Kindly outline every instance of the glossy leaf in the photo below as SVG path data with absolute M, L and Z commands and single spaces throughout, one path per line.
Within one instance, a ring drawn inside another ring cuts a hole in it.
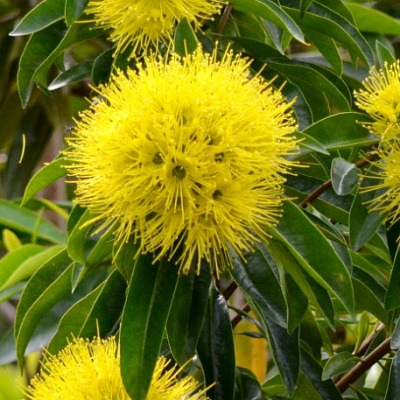
M 65 243 L 66 239 L 65 235 L 51 223 L 46 220 L 41 216 L 29 210 L 22 208 L 15 204 L 0 198 L 0 224 L 21 232 L 27 233 L 31 235 L 35 235 L 40 238 L 56 244 L 61 244 Z
M 303 34 L 301 30 L 291 18 L 280 7 L 270 0 L 231 0 L 230 3 L 237 9 L 244 12 L 251 13 L 270 21 L 282 29 L 290 32 L 293 37 L 300 41 L 304 43 L 304 38 Z
M 234 267 L 230 272 L 237 284 L 246 296 L 248 296 L 257 307 L 258 311 L 263 317 L 267 316 L 280 326 L 286 328 L 287 326 L 287 313 L 285 300 L 279 283 L 269 263 L 262 244 L 261 243 L 256 246 L 254 252 L 245 254 L 245 262 L 238 257 L 234 258 Z
M 235 395 L 234 400 L 262 400 L 262 391 L 259 383 L 254 375 L 250 370 L 238 367 L 236 370 Z
M 346 195 L 352 192 L 356 187 L 358 183 L 361 170 L 351 163 L 340 157 L 333 159 L 331 169 L 331 176 L 332 184 L 333 188 L 338 195 Z
M 347 351 L 344 351 L 337 354 L 330 358 L 325 365 L 322 374 L 322 380 L 325 381 L 333 377 L 333 376 L 341 374 L 347 372 L 359 362 L 359 358 L 355 356 L 351 353 Z
M 183 274 L 179 275 L 176 289 L 167 324 L 167 334 L 170 347 L 175 360 L 182 365 L 195 355 L 198 340 L 200 335 L 204 317 L 207 307 L 207 301 L 212 275 L 211 277 L 210 266 L 204 261 L 199 275 L 192 273 L 187 275 Z
M 377 55 L 381 68 L 383 68 L 386 61 L 389 65 L 396 62 L 396 60 L 391 51 L 380 42 L 376 40 L 376 49 Z
M 174 44 L 174 48 L 176 53 L 183 57 L 194 52 L 198 46 L 198 41 L 192 27 L 191 26 L 185 17 L 179 24 L 175 31 Z
M 31 337 L 42 318 L 62 299 L 72 292 L 72 283 L 73 262 L 69 257 L 67 251 L 63 250 L 56 255 L 46 263 L 32 276 L 21 297 L 17 310 L 15 325 L 15 333 L 18 364 L 22 367 L 24 364 L 24 356 L 26 348 Z
M 58 89 L 71 84 L 79 82 L 85 79 L 90 77 L 93 66 L 93 62 L 85 62 L 87 63 L 78 64 L 75 66 L 62 73 L 54 79 L 51 83 L 48 88 L 50 91 Z
M 208 388 L 207 395 L 214 400 L 234 400 L 235 378 L 235 363 L 234 344 L 231 324 L 227 305 L 225 299 L 215 288 L 211 288 L 208 301 L 208 305 L 202 329 L 197 348 L 198 355 L 202 365 L 205 377 L 206 385 Z
M 69 26 L 80 17 L 83 13 L 89 1 L 90 0 L 64 0 L 65 2 L 65 18 L 68 25 Z
M 392 360 L 392 363 L 390 368 L 389 377 L 389 383 L 385 396 L 384 400 L 396 400 L 399 398 L 400 390 L 400 382 L 398 378 L 399 378 L 400 370 L 400 353 L 398 350 Z
M 398 247 L 394 261 L 392 270 L 390 275 L 390 279 L 388 285 L 384 302 L 386 311 L 389 311 L 394 309 L 400 307 L 400 295 L 399 297 L 400 289 L 400 247 Z
M 41 30 L 62 19 L 64 15 L 64 8 L 65 0 L 45 0 L 39 4 L 28 13 L 24 17 L 18 25 L 14 29 L 10 34 L 12 36 L 17 36 L 31 34 Z
M 332 246 L 297 206 L 288 201 L 284 203 L 284 213 L 277 228 L 270 231 L 272 235 L 282 242 L 305 269 L 318 283 L 336 295 L 348 310 L 353 310 L 354 304 L 352 285 L 350 275 L 344 263 L 337 254 Z
M 138 257 L 129 285 L 121 322 L 120 337 L 121 361 L 121 375 L 127 391 L 131 397 L 137 400 L 145 400 L 153 372 L 159 353 L 167 320 L 172 303 L 178 276 L 178 270 L 174 262 L 159 261 L 155 266 L 152 262 L 152 256 L 147 255 Z
M 27 201 L 31 199 L 41 190 L 45 188 L 57 180 L 67 175 L 67 170 L 63 167 L 68 163 L 63 157 L 59 157 L 54 160 L 43 167 L 33 176 L 26 188 L 23 199 L 21 202 L 21 206 L 27 203 Z

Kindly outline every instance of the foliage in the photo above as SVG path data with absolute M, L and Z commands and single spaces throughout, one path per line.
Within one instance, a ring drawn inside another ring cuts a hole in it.
M 113 229 L 99 230 L 90 211 L 74 204 L 73 184 L 63 185 L 68 161 L 58 154 L 64 132 L 69 136 L 79 112 L 97 95 L 91 88 L 109 81 L 115 69 L 135 68 L 140 59 L 132 57 L 132 49 L 122 49 L 108 40 L 109 32 L 87 20 L 84 12 L 87 1 L 45 0 L 34 5 L 28 0 L 0 0 L 0 160 L 1 174 L 0 225 L 2 230 L 0 272 L 0 345 L 0 364 L 18 363 L 23 369 L 26 356 L 44 346 L 55 355 L 74 337 L 89 338 L 119 334 L 121 353 L 121 374 L 127 390 L 137 400 L 144 400 L 159 354 L 172 358 L 208 388 L 207 395 L 214 400 L 281 399 L 399 399 L 400 298 L 399 293 L 400 255 L 398 250 L 399 222 L 385 223 L 385 215 L 370 207 L 382 194 L 377 156 L 391 154 L 368 129 L 372 118 L 355 104 L 354 91 L 359 91 L 371 68 L 393 62 L 399 55 L 400 11 L 388 1 L 372 2 L 336 0 L 229 0 L 221 14 L 205 20 L 201 30 L 184 19 L 175 27 L 171 50 L 183 56 L 199 44 L 210 53 L 216 46 L 222 55 L 229 45 L 233 52 L 250 57 L 252 74 L 258 73 L 291 100 L 298 127 L 299 153 L 289 157 L 296 163 L 285 184 L 284 210 L 278 225 L 264 227 L 269 237 L 239 257 L 233 257 L 233 266 L 218 275 L 204 259 L 199 274 L 181 274 L 173 261 L 138 252 L 139 246 L 132 238 L 115 252 Z M 251 361 L 243 361 L 243 347 L 247 348 Z M 266 355 L 252 354 L 252 348 L 264 352 L 267 343 Z M 158 43 L 160 55 L 166 49 Z M 44 160 L 50 162 L 38 171 Z

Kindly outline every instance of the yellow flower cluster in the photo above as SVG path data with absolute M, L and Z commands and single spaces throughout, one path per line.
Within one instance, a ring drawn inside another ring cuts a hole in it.
M 151 55 L 137 71 L 121 72 L 112 77 L 111 84 L 98 88 L 99 98 L 80 118 L 73 137 L 69 139 L 70 150 L 66 152 L 70 173 L 77 178 L 77 202 L 98 215 L 97 220 L 103 220 L 102 229 L 118 221 L 116 240 L 121 244 L 131 240 L 139 241 L 141 253 L 154 252 L 156 261 L 166 256 L 170 257 L 181 247 L 178 263 L 184 272 L 194 269 L 200 270 L 201 259 L 205 259 L 219 270 L 231 265 L 231 250 L 238 254 L 251 249 L 255 241 L 264 237 L 264 225 L 276 223 L 281 213 L 284 174 L 293 163 L 284 158 L 295 151 L 297 143 L 293 135 L 296 125 L 290 110 L 291 104 L 286 102 L 281 93 L 258 76 L 250 76 L 249 61 L 226 51 L 221 61 L 217 61 L 217 52 L 209 56 L 200 49 L 184 59 L 173 55 L 168 62 Z
M 57 356 L 47 355 L 40 374 L 35 377 L 26 391 L 27 397 L 32 400 L 127 400 L 131 399 L 124 387 L 120 372 L 120 360 L 119 349 L 114 336 L 105 341 L 97 338 L 91 341 L 80 339 L 76 339 L 60 352 Z M 169 361 L 161 356 L 157 362 L 146 400 L 159 400 L 163 399 L 174 400 L 207 400 L 202 392 L 194 393 L 198 389 L 199 383 L 192 377 L 188 376 L 178 380 L 178 375 L 182 372 L 180 368 L 169 368 Z
M 94 20 L 98 25 L 111 30 L 110 39 L 117 44 L 116 52 L 125 51 L 128 46 L 132 46 L 131 57 L 134 57 L 138 49 L 145 51 L 151 43 L 157 46 L 162 43 L 169 44 L 172 40 L 173 30 L 177 23 L 185 18 L 196 28 L 200 27 L 203 19 L 211 19 L 212 15 L 218 13 L 225 1 L 223 0 L 105 0 L 89 0 L 87 12 L 94 14 Z
M 365 124 L 372 134 L 379 136 L 380 140 L 379 146 L 376 152 L 380 160 L 374 164 L 380 169 L 374 176 L 380 182 L 367 190 L 380 190 L 381 193 L 372 201 L 371 206 L 372 210 L 378 210 L 385 214 L 387 219 L 393 223 L 400 219 L 400 127 L 400 63 L 398 61 L 390 65 L 385 64 L 383 69 L 372 69 L 368 78 L 363 83 L 365 88 L 355 93 L 356 103 L 360 109 L 364 110 L 373 118 L 373 122 Z

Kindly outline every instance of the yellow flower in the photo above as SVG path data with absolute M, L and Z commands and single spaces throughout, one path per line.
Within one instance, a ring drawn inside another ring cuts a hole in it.
M 56 356 L 47 354 L 40 374 L 35 377 L 26 391 L 27 398 L 34 400 L 129 400 L 130 398 L 123 385 L 120 373 L 120 360 L 119 349 L 114 336 L 105 341 L 97 338 L 91 341 L 80 339 L 76 339 L 68 345 Z M 193 394 L 200 384 L 192 377 L 188 376 L 178 380 L 178 376 L 183 370 L 169 367 L 169 361 L 161 356 L 157 362 L 146 400 L 159 400 L 163 399 L 174 400 L 190 399 L 195 400 L 205 399 L 204 392 Z
M 104 221 L 98 230 L 103 229 L 117 221 L 116 241 L 121 244 L 130 240 L 140 241 L 140 253 L 155 252 L 155 262 L 165 255 L 171 258 L 177 249 L 181 248 L 178 264 L 185 274 L 195 267 L 199 273 L 202 258 L 212 263 L 218 270 L 231 265 L 230 251 L 240 252 L 250 250 L 255 241 L 265 237 L 264 226 L 276 224 L 281 213 L 284 174 L 293 163 L 283 157 L 296 151 L 297 142 L 292 134 L 296 127 L 288 105 L 280 92 L 258 76 L 249 77 L 249 61 L 227 51 L 220 62 L 216 62 L 216 54 L 208 55 L 199 50 L 195 54 L 182 59 L 173 55 L 169 62 L 151 56 L 139 70 L 116 74 L 109 85 L 97 89 L 102 97 L 83 114 L 77 124 L 74 136 L 68 140 L 71 147 L 66 156 L 71 163 L 70 173 L 77 177 L 77 202 L 98 215 L 96 219 Z
M 398 142 L 394 142 L 389 145 L 382 147 L 378 150 L 378 153 L 380 160 L 374 164 L 378 167 L 378 171 L 371 176 L 369 176 L 380 180 L 380 182 L 366 189 L 366 191 L 374 190 L 379 191 L 380 194 L 371 201 L 371 210 L 380 212 L 386 215 L 386 219 L 394 223 L 400 219 L 400 145 Z
M 161 43 L 168 43 L 172 40 L 173 30 L 177 22 L 185 18 L 197 29 L 201 26 L 201 20 L 212 18 L 212 15 L 218 13 L 226 0 L 103 0 L 89 0 L 88 13 L 93 13 L 95 22 L 107 29 L 111 29 L 110 39 L 117 44 L 116 53 L 126 50 L 129 45 L 132 45 L 132 49 L 131 58 L 138 49 L 146 50 L 152 42 L 156 47 Z
M 356 104 L 359 108 L 365 111 L 373 118 L 374 122 L 365 124 L 373 134 L 380 136 L 383 141 L 391 140 L 396 137 L 400 136 L 399 120 L 400 116 L 400 68 L 399 61 L 390 65 L 385 63 L 384 69 L 380 69 L 372 68 L 369 76 L 363 83 L 365 89 L 355 92 Z

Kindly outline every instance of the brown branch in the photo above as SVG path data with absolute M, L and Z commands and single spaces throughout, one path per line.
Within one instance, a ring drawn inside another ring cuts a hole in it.
M 368 349 L 370 345 L 377 336 L 385 327 L 384 323 L 380 323 L 375 329 L 361 344 L 359 348 L 355 354 L 358 358 L 364 356 Z
M 332 181 L 333 180 L 329 179 L 317 188 L 302 201 L 299 203 L 299 207 L 304 208 L 310 203 L 314 201 L 322 194 L 332 186 Z M 356 166 L 354 167 L 361 168 L 368 164 L 372 161 L 378 158 L 376 154 L 372 154 L 367 157 L 362 159 L 353 164 Z
M 224 290 L 223 295 L 226 301 L 231 297 L 238 287 L 236 283 L 236 282 L 233 281 L 228 287 Z
M 376 348 L 351 369 L 348 373 L 344 375 L 336 385 L 339 391 L 342 393 L 353 383 L 365 372 L 373 365 L 385 356 L 390 350 L 390 343 L 391 339 L 390 337 L 386 339 Z
M 239 314 L 238 314 L 232 319 L 231 324 L 233 329 L 234 328 L 238 325 L 242 318 L 243 317 Z M 250 311 L 250 307 L 247 303 L 241 310 L 244 312 L 248 312 Z
M 225 28 L 230 16 L 232 9 L 232 5 L 229 5 L 225 7 L 225 8 L 218 26 L 216 31 L 218 34 L 222 34 L 224 32 Z

